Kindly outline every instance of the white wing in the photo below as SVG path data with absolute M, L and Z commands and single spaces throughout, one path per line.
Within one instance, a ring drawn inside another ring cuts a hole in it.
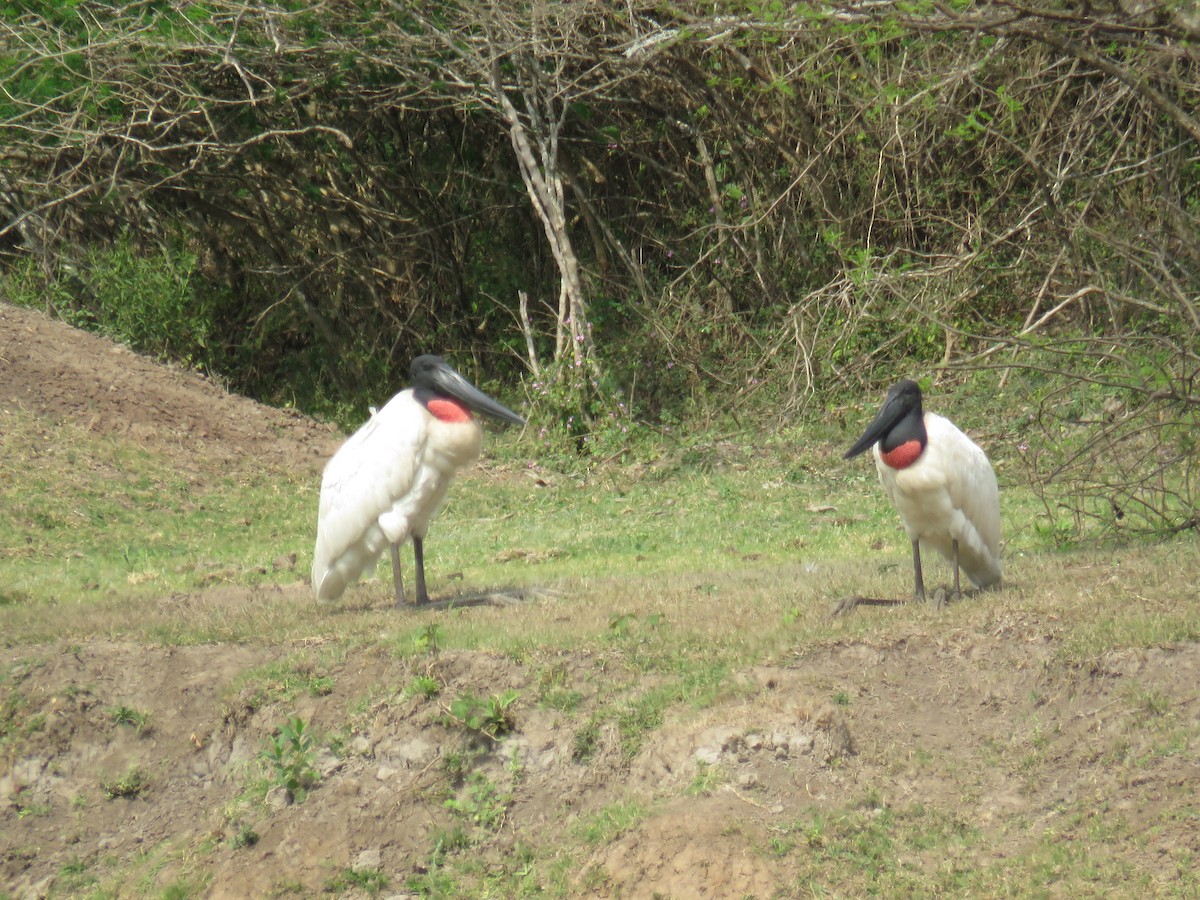
M 399 393 L 341 446 L 326 466 L 323 475 L 311 582 L 318 600 L 328 602 L 340 597 L 347 585 L 358 579 L 364 570 L 374 565 L 389 542 L 402 540 L 406 534 L 385 535 L 379 520 L 412 491 L 424 452 L 429 414 L 408 389 Z
M 881 462 L 878 444 L 874 449 L 881 484 L 894 502 L 909 535 L 932 547 L 948 559 L 952 558 L 952 541 L 959 541 L 959 566 L 977 587 L 986 587 L 999 582 L 1001 577 L 999 492 L 994 472 L 985 453 L 947 418 L 926 412 L 925 421 L 928 441 L 924 454 L 911 466 L 897 472 Z

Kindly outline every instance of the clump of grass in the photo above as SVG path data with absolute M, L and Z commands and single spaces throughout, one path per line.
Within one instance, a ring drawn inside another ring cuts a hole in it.
M 105 798 L 109 800 L 120 798 L 134 798 L 140 795 L 148 783 L 148 779 L 144 772 L 138 767 L 134 766 L 118 777 L 110 779 L 102 779 L 100 785 Z
M 718 787 L 728 781 L 728 775 L 719 765 L 713 765 L 703 762 L 697 762 L 697 772 L 684 791 L 687 796 L 708 796 Z
M 84 889 L 89 888 L 97 884 L 99 879 L 91 869 L 96 862 L 94 858 L 90 860 L 86 860 L 77 856 L 60 866 L 57 874 L 56 887 L 69 893 L 84 893 Z
M 139 734 L 147 734 L 150 730 L 150 713 L 148 713 L 123 704 L 109 708 L 110 719 L 114 725 L 131 727 Z
M 240 825 L 229 840 L 229 844 L 232 849 L 240 849 L 253 846 L 259 842 L 260 836 L 255 829 L 248 825 Z
M 570 686 L 568 671 L 561 665 L 556 664 L 547 667 L 539 673 L 537 680 L 538 699 L 542 706 L 568 713 L 575 711 L 583 701 L 583 693 Z
M 600 846 L 610 843 L 620 835 L 634 827 L 648 816 L 649 811 L 646 805 L 637 800 L 630 799 L 615 802 L 582 819 L 573 829 L 575 836 L 588 846 Z
M 162 900 L 189 900 L 194 897 L 204 896 L 208 879 L 195 879 L 187 877 L 180 877 L 163 887 L 159 895 Z
M 595 719 L 591 719 L 577 730 L 572 741 L 572 759 L 578 763 L 584 763 L 591 759 L 599 746 L 600 738 L 600 725 Z
M 417 696 L 427 699 L 431 699 L 439 694 L 441 690 L 441 684 L 429 674 L 415 676 L 404 689 L 405 696 Z
M 355 891 L 360 891 L 372 897 L 377 896 L 390 885 L 390 881 L 386 873 L 376 868 L 363 867 L 365 868 L 348 868 L 328 879 L 324 886 L 324 892 L 330 894 L 339 894 Z

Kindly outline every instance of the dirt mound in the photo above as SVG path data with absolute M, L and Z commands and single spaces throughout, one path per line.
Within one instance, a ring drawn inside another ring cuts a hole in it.
M 198 456 L 216 463 L 237 464 L 242 460 L 276 466 L 319 471 L 340 438 L 335 429 L 294 412 L 266 407 L 230 392 L 194 372 L 156 363 L 104 338 L 84 332 L 36 311 L 0 303 L 0 404 L 22 408 L 55 421 L 71 422 L 101 433 L 123 436 L 187 462 Z
M 23 661 L 9 676 L 43 729 L 29 732 L 22 754 L 0 780 L 0 796 L 8 798 L 0 844 L 0 879 L 19 897 L 65 895 L 85 886 L 70 877 L 75 868 L 100 878 L 116 861 L 162 886 L 182 876 L 201 847 L 210 897 L 309 895 L 377 878 L 435 893 L 439 853 L 467 846 L 482 870 L 502 869 L 520 845 L 542 846 L 595 829 L 592 856 L 574 861 L 573 895 L 628 898 L 773 896 L 802 876 L 810 851 L 837 847 L 848 808 L 863 806 L 845 847 L 861 842 L 875 818 L 907 814 L 929 828 L 947 827 L 932 811 L 953 809 L 951 828 L 995 826 L 995 837 L 964 845 L 962 865 L 979 866 L 1016 854 L 1050 830 L 1073 828 L 1060 814 L 1073 797 L 1094 795 L 1105 810 L 1153 833 L 1153 841 L 1106 846 L 1115 863 L 1172 876 L 1172 861 L 1200 853 L 1200 837 L 1186 819 L 1162 813 L 1200 774 L 1194 756 L 1156 749 L 1156 736 L 1130 714 L 1128 676 L 1163 686 L 1159 702 L 1189 718 L 1200 713 L 1194 687 L 1200 666 L 1200 646 L 1112 655 L 1068 684 L 1047 681 L 1044 646 L 1029 656 L 1000 640 L 974 639 L 951 646 L 830 647 L 781 667 L 765 667 L 743 675 L 737 697 L 669 718 L 634 758 L 623 753 L 615 729 L 602 729 L 585 759 L 578 752 L 579 721 L 526 697 L 510 710 L 510 731 L 488 739 L 455 716 L 452 698 L 524 689 L 537 680 L 531 667 L 498 654 L 447 651 L 401 662 L 380 650 L 355 650 L 334 663 L 316 649 L 281 660 L 278 648 L 212 646 L 161 648 L 95 641 Z M 303 802 L 289 804 L 277 786 L 266 795 L 275 812 L 265 816 L 253 802 L 260 756 L 285 716 L 295 714 L 342 749 L 312 759 L 321 777 Z M 600 691 L 604 661 L 582 657 L 558 662 L 585 715 Z M 1048 757 L 1039 782 L 1030 783 L 1019 761 L 1029 751 Z M 812 698 L 832 682 L 843 686 L 846 708 Z M 1114 753 L 1143 759 L 1135 782 L 1111 760 Z M 422 675 L 441 685 L 432 697 L 403 689 Z M 913 849 L 909 865 L 943 865 Z M 142 721 L 121 721 L 122 708 L 145 713 Z

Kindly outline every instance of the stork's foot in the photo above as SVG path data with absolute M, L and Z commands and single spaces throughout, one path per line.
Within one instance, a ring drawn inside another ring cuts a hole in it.
M 933 593 L 929 600 L 935 609 L 941 610 L 951 603 L 958 603 L 962 598 L 962 592 L 945 587 L 938 587 Z
M 454 596 L 428 602 L 422 609 L 448 609 L 477 606 L 510 606 L 541 599 L 556 598 L 562 596 L 561 592 L 553 589 L 533 587 L 492 591 L 478 594 Z

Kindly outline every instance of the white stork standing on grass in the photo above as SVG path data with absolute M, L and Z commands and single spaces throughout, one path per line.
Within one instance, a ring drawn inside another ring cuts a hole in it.
M 960 567 L 978 589 L 997 585 L 1001 581 L 999 492 L 996 477 L 985 452 L 946 418 L 932 413 L 923 413 L 920 387 L 912 380 L 902 380 L 889 389 L 884 405 L 856 443 L 843 456 L 848 460 L 872 446 L 880 483 L 896 507 L 912 544 L 916 599 L 926 599 L 919 545 L 931 546 L 954 565 L 954 598 L 960 597 Z M 852 608 L 859 597 L 842 603 Z
M 428 602 L 422 546 L 430 524 L 442 506 L 450 484 L 456 473 L 479 457 L 483 432 L 472 411 L 522 426 L 526 421 L 476 388 L 438 356 L 426 355 L 414 359 L 411 368 L 412 387 L 397 394 L 338 449 L 325 468 L 322 481 L 312 575 L 312 587 L 319 602 L 332 602 L 367 569 L 374 567 L 385 547 L 390 549 L 397 606 L 405 604 L 398 545 L 410 537 L 413 542 L 417 605 Z

